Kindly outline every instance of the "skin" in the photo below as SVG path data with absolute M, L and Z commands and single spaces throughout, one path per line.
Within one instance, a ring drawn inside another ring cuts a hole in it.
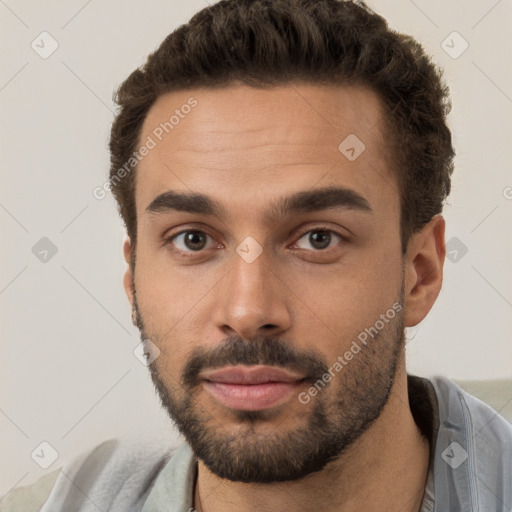
M 123 285 L 133 307 L 136 301 L 145 333 L 162 351 L 155 364 L 166 390 L 177 399 L 185 398 L 179 380 L 194 348 L 209 349 L 220 346 L 228 337 L 236 335 L 247 341 L 263 335 L 281 337 L 301 353 L 313 349 L 330 367 L 362 330 L 372 325 L 395 303 L 403 287 L 403 309 L 399 317 L 405 327 L 415 326 L 429 313 L 441 288 L 445 253 L 443 216 L 437 214 L 424 229 L 410 239 L 405 256 L 401 253 L 399 193 L 387 148 L 383 106 L 374 91 L 361 87 L 296 84 L 261 90 L 237 84 L 221 89 L 199 89 L 168 93 L 160 97 L 147 114 L 139 141 L 144 139 L 177 108 L 193 96 L 199 103 L 138 165 L 136 190 L 137 226 L 136 268 L 127 267 Z M 377 418 L 335 461 L 299 480 L 261 484 L 236 482 L 218 477 L 199 459 L 194 504 L 196 511 L 316 511 L 324 507 L 339 512 L 370 510 L 409 512 L 419 510 L 427 477 L 430 444 L 422 437 L 409 408 L 404 350 L 401 345 L 389 398 Z M 203 388 L 194 393 L 193 407 L 218 434 L 251 434 L 249 441 L 261 442 L 268 436 L 278 436 L 308 423 L 316 398 L 335 414 L 334 398 L 342 394 L 349 381 L 342 375 L 354 376 L 363 371 L 363 359 L 378 369 L 380 352 L 371 347 L 348 364 L 345 370 L 307 406 L 292 398 L 265 419 L 251 426 L 217 403 Z M 264 221 L 271 202 L 280 197 L 332 184 L 354 190 L 371 204 L 372 213 L 343 209 L 331 209 L 282 217 L 271 223 Z M 149 213 L 145 209 L 160 194 L 168 190 L 207 193 L 225 206 L 227 218 L 183 212 Z M 163 240 L 186 229 L 200 229 L 212 237 L 199 254 L 186 247 L 182 236 L 166 245 Z M 340 142 L 353 132 L 367 147 L 357 159 L 351 162 L 337 150 Z M 328 249 L 320 250 L 310 243 L 309 231 L 320 228 L 332 230 L 348 237 L 345 242 L 334 236 Z M 263 253 L 249 265 L 235 250 L 248 235 L 261 245 Z M 382 332 L 382 347 L 400 343 L 389 324 Z M 124 243 L 124 258 L 129 265 L 132 248 L 129 238 Z M 179 256 L 179 248 L 192 257 Z

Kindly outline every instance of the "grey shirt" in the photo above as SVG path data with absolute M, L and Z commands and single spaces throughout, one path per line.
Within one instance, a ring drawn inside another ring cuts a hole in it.
M 439 376 L 429 379 L 408 375 L 409 400 L 414 419 L 423 435 L 430 441 L 430 461 L 427 483 L 420 512 L 512 512 L 512 425 L 489 406 L 463 390 L 451 380 Z M 131 512 L 192 512 L 194 490 L 197 473 L 197 460 L 188 443 L 183 443 L 177 448 L 149 442 L 129 442 L 113 439 L 105 442 L 60 468 L 31 486 L 19 488 L 0 501 L 0 512 L 89 512 L 108 511 Z

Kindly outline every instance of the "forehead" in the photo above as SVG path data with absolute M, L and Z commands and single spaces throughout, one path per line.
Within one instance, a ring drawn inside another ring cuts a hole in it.
M 398 198 L 395 175 L 390 169 L 386 147 L 386 134 L 383 125 L 385 113 L 378 96 L 367 87 L 296 84 L 262 89 L 239 85 L 214 89 L 200 88 L 167 93 L 159 97 L 146 116 L 139 139 L 139 147 L 145 144 L 152 147 L 138 164 L 136 198 L 138 215 L 143 214 L 144 210 L 156 196 L 168 190 L 194 191 L 213 195 L 220 201 L 242 208 L 256 202 L 319 186 L 340 185 L 354 190 L 374 204 L 396 203 Z

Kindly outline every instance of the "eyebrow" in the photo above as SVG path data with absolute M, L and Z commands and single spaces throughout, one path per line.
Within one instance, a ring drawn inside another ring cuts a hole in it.
M 360 194 L 349 188 L 331 186 L 296 192 L 292 195 L 278 199 L 272 203 L 266 216 L 267 222 L 274 222 L 287 215 L 320 211 L 328 209 L 340 209 L 356 211 L 366 213 L 372 213 L 373 211 L 368 201 Z M 217 216 L 224 219 L 228 217 L 227 211 L 223 205 L 210 196 L 200 193 L 185 193 L 169 190 L 157 196 L 147 207 L 146 212 L 152 214 L 163 214 L 172 211 L 179 211 L 197 214 Z

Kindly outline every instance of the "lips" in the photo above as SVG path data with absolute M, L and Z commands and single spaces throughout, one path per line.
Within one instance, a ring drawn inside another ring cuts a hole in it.
M 267 409 L 281 405 L 290 399 L 296 393 L 305 377 L 300 374 L 274 367 L 260 365 L 251 367 L 236 366 L 204 372 L 202 376 L 205 390 L 220 404 L 230 409 L 254 411 Z
M 288 383 L 303 380 L 305 376 L 282 369 L 269 366 L 257 366 L 247 367 L 235 366 L 216 370 L 208 371 L 203 373 L 203 378 L 208 381 L 229 384 L 252 385 L 274 382 L 284 382 Z

